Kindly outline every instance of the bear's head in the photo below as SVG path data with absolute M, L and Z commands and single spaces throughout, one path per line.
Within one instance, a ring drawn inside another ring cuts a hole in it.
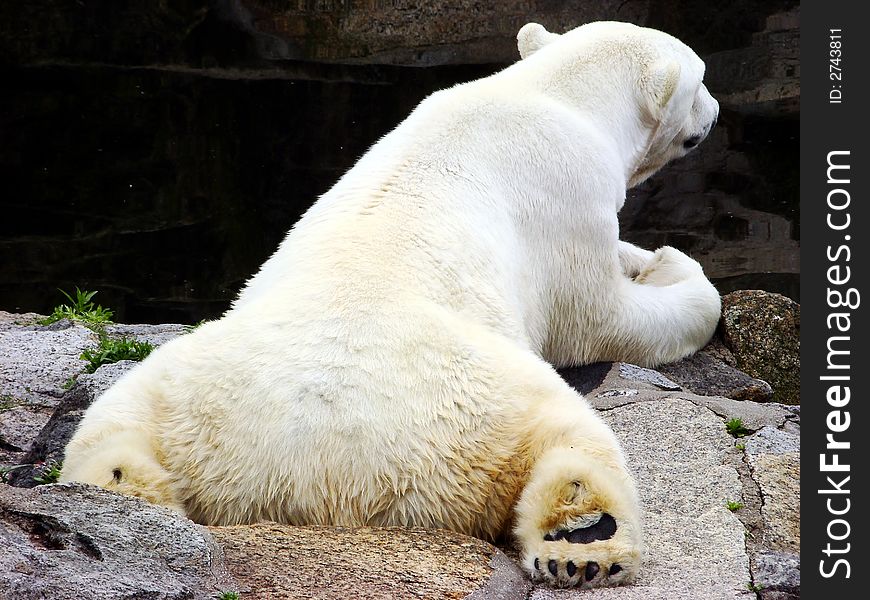
M 664 32 L 621 22 L 596 22 L 584 25 L 560 35 L 549 32 L 537 23 L 526 24 L 518 33 L 518 47 L 523 63 L 536 72 L 546 89 L 587 113 L 597 116 L 619 141 L 620 145 L 629 155 L 628 188 L 645 180 L 668 162 L 691 152 L 710 132 L 718 119 L 719 107 L 703 83 L 705 64 L 690 47 Z

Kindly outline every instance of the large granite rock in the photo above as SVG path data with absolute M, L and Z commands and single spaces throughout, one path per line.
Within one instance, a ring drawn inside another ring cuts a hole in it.
M 275 524 L 209 528 L 212 535 L 223 548 L 225 564 L 238 582 L 242 598 L 247 600 L 296 599 L 344 600 L 350 596 L 362 600 L 376 600 L 384 598 L 467 598 L 474 600 L 525 600 L 532 585 L 515 563 L 499 550 L 482 541 L 443 530 L 394 528 L 293 527 Z
M 720 325 L 722 339 L 733 354 L 739 368 L 752 376 L 769 382 L 774 392 L 773 399 L 778 402 L 789 404 L 800 404 L 800 306 L 792 300 L 781 295 L 757 290 L 743 290 L 726 295 L 723 299 L 722 319 Z
M 704 598 L 709 600 L 751 598 L 746 588 L 751 577 L 742 524 L 724 505 L 729 500 L 739 499 L 742 494 L 740 479 L 730 459 L 734 441 L 724 430 L 721 419 L 710 411 L 684 399 L 666 396 L 660 399 L 639 402 L 605 411 L 602 415 L 621 440 L 637 478 L 645 513 L 643 518 L 647 555 L 637 582 L 626 589 L 563 593 L 538 591 L 532 598 L 611 598 L 630 599 L 667 598 L 673 600 Z
M 165 508 L 79 484 L 44 486 L 28 490 L 0 484 L 0 587 L 0 598 L 11 600 L 33 600 L 49 598 L 56 600 L 143 598 L 158 600 L 206 599 L 215 597 L 218 591 L 235 585 L 215 557 L 220 555 L 219 549 L 203 529 Z
M 49 326 L 40 326 L 30 319 L 25 326 L 16 325 L 11 314 L 0 311 L 0 396 L 29 406 L 55 407 L 71 377 L 81 372 L 88 362 L 79 357 L 85 348 L 96 346 L 98 338 L 94 332 L 79 324 L 64 319 Z
M 392 598 L 455 598 L 523 600 L 531 588 L 530 582 L 502 552 L 485 542 L 443 530 L 371 528 L 357 529 L 294 527 L 271 524 L 206 529 L 171 511 L 139 500 L 78 484 L 56 484 L 25 490 L 0 484 L 0 600 L 152 598 L 156 600 L 201 600 L 217 598 L 222 592 L 238 592 L 245 600 L 281 598 L 289 599 Z
M 660 366 L 658 370 L 688 390 L 701 395 L 718 396 L 741 400 L 750 400 L 759 402 L 771 400 L 773 393 L 770 383 L 754 378 L 705 352 L 698 352 L 677 362 Z
M 762 600 L 795 600 L 800 597 L 800 445 L 799 430 L 766 426 L 745 439 L 745 453 L 761 504 L 760 514 L 761 520 L 759 532 L 748 540 L 755 583 L 762 587 Z

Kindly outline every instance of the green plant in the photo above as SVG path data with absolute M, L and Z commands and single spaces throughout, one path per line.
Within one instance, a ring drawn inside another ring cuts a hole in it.
M 84 371 L 91 374 L 100 366 L 124 360 L 142 361 L 154 349 L 150 343 L 131 340 L 126 338 L 114 339 L 107 336 L 100 336 L 99 347 L 91 349 L 85 349 L 80 358 L 89 362 Z
M 764 588 L 764 586 L 750 581 L 747 586 L 749 590 L 756 593 L 761 592 Z
M 220 600 L 240 600 L 240 595 L 238 592 L 230 591 L 223 591 L 219 593 L 218 598 Z
M 742 443 L 737 443 L 736 445 L 735 443 L 735 448 L 740 451 L 744 451 L 746 446 Z
M 74 376 L 70 376 L 61 386 L 63 390 L 69 390 L 74 386 L 76 382 L 76 377 Z
M 40 325 L 47 325 L 63 319 L 79 320 L 91 325 L 102 325 L 110 323 L 113 315 L 112 311 L 94 303 L 92 299 L 97 293 L 96 291 L 83 291 L 76 287 L 75 298 L 63 290 L 59 290 L 67 299 L 70 303 L 55 306 L 51 315 L 39 321 Z
M 725 423 L 726 431 L 732 436 L 737 438 L 742 437 L 751 432 L 747 429 L 744 426 L 742 419 L 738 418 L 732 418 Z
M 16 470 L 32 466 L 28 464 L 21 464 L 17 465 L 11 465 L 0 467 L 0 483 L 8 483 L 8 475 L 12 472 Z
M 61 473 L 62 463 L 51 461 L 45 464 L 41 473 L 33 478 L 36 483 L 40 485 L 55 483 L 59 480 Z
M 744 507 L 744 504 L 738 501 L 727 501 L 726 504 L 727 509 L 732 512 L 736 511 Z

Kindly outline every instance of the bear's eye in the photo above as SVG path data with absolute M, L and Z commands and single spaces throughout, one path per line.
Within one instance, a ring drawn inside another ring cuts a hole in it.
M 684 148 L 689 149 L 696 147 L 701 142 L 701 137 L 696 135 L 689 138 L 685 140 L 684 145 L 683 143 Z
M 112 471 L 112 473 L 113 477 L 116 482 L 120 482 L 122 478 L 122 471 L 117 468 Z

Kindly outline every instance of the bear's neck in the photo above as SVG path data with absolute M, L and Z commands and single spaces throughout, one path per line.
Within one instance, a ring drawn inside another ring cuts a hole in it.
M 620 73 L 618 66 L 607 72 L 584 65 L 564 65 L 559 69 L 543 68 L 529 59 L 525 59 L 498 73 L 489 78 L 505 89 L 528 89 L 530 93 L 515 93 L 516 97 L 531 97 L 536 96 L 568 113 L 572 113 L 592 125 L 615 145 L 617 153 L 621 161 L 626 190 L 636 184 L 635 176 L 645 158 L 654 134 L 654 128 L 641 114 L 636 90 L 617 83 L 630 80 L 628 74 Z

